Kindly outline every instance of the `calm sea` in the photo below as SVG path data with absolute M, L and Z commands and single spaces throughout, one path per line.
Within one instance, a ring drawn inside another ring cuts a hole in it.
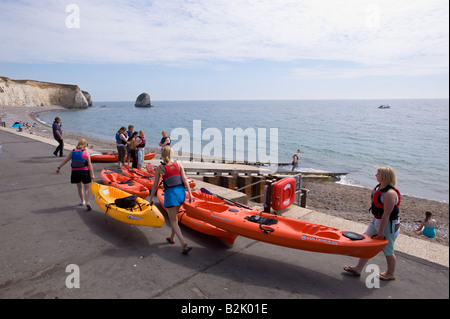
M 225 155 L 225 132 L 227 128 L 232 129 L 242 128 L 246 132 L 255 132 L 258 139 L 267 136 L 266 155 L 270 155 L 270 130 L 278 129 L 278 163 L 290 162 L 295 151 L 301 149 L 299 170 L 320 169 L 348 173 L 342 183 L 372 188 L 376 183 L 375 175 L 377 166 L 390 165 L 396 172 L 400 191 L 406 195 L 449 202 L 449 99 L 406 99 L 402 100 L 313 100 L 249 101 L 153 101 L 154 108 L 134 108 L 134 102 L 96 102 L 93 107 L 86 110 L 66 111 L 62 116 L 65 130 L 114 141 L 114 135 L 121 126 L 134 125 L 136 130 L 144 129 L 151 146 L 157 146 L 161 137 L 161 131 L 166 130 L 169 134 L 176 129 L 191 133 L 191 152 L 196 144 L 194 130 L 201 130 L 202 134 L 214 132 L 223 139 L 223 155 Z M 41 121 L 51 124 L 57 113 L 40 114 Z M 390 109 L 377 109 L 380 104 L 390 104 Z M 204 137 L 201 148 L 213 141 Z M 201 123 L 201 128 L 195 127 L 194 123 Z M 243 149 L 251 148 L 251 142 Z

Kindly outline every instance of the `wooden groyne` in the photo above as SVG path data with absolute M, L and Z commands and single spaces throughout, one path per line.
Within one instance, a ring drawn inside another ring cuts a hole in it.
M 294 176 L 300 181 L 297 184 L 298 204 L 305 205 L 307 190 L 301 188 L 301 180 L 312 178 L 319 179 L 338 179 L 347 173 L 332 172 L 326 171 L 309 169 L 304 171 L 277 171 L 266 168 L 253 166 L 242 164 L 229 164 L 184 162 L 183 165 L 187 175 L 194 176 L 202 176 L 204 182 L 205 182 L 245 193 L 250 200 L 261 203 L 264 203 L 264 194 L 266 187 L 276 181 L 288 176 Z
M 228 164 L 196 163 L 189 162 L 187 163 L 183 163 L 185 170 L 188 175 L 213 176 L 221 176 L 225 175 L 238 176 L 242 175 L 245 176 L 254 176 L 252 175 L 269 177 L 278 176 L 288 176 L 301 174 L 303 178 L 329 178 L 339 180 L 342 176 L 348 174 L 344 172 L 333 172 L 321 170 L 314 170 L 312 169 L 296 171 L 280 170 L 274 170 L 254 166 L 239 164 Z

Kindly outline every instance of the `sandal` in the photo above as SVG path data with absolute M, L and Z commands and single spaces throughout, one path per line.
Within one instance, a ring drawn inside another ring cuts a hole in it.
M 192 249 L 192 247 L 188 247 L 187 245 L 185 246 L 184 247 L 182 251 L 183 256 L 184 255 L 188 255 L 188 254 Z
M 345 266 L 344 268 L 343 266 L 343 270 L 353 275 L 354 276 L 359 277 L 362 275 L 353 268 L 349 266 Z
M 389 281 L 396 280 L 396 278 L 394 277 L 390 277 L 385 274 L 386 273 L 382 273 L 378 275 L 378 278 L 383 281 Z
M 168 238 L 167 236 L 166 241 L 171 244 L 175 244 L 175 241 L 173 240 L 169 237 Z

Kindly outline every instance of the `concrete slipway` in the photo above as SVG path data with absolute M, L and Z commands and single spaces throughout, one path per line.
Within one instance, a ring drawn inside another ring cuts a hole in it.
M 448 248 L 412 238 L 399 237 L 397 245 L 397 281 L 380 282 L 380 288 L 370 288 L 371 272 L 363 273 L 360 278 L 354 278 L 343 272 L 342 266 L 356 263 L 355 258 L 293 250 L 239 237 L 233 246 L 183 227 L 182 231 L 193 249 L 188 256 L 181 255 L 180 245 L 168 245 L 165 238 L 171 232 L 168 220 L 163 228 L 139 227 L 121 223 L 105 216 L 92 200 L 94 209 L 89 212 L 83 207 L 78 206 L 79 199 L 74 185 L 69 182 L 70 170 L 67 164 L 60 175 L 53 174 L 62 159 L 53 156 L 54 141 L 1 128 L 0 136 L 4 151 L 0 155 L 0 201 L 1 205 L 0 226 L 0 298 L 77 298 L 165 299 L 176 298 L 199 302 L 195 299 L 249 299 L 356 298 L 449 298 Z M 366 226 L 296 207 L 286 211 L 283 215 L 359 232 L 363 232 Z M 80 288 L 67 288 L 66 281 L 71 272 L 65 272 L 68 265 L 76 265 L 80 272 Z M 230 199 L 243 194 L 203 184 L 199 180 L 198 184 Z M 385 257 L 380 254 L 370 261 L 384 271 Z M 97 181 L 103 167 L 114 168 L 114 164 L 95 164 Z M 177 313 L 180 309 L 171 309 Z

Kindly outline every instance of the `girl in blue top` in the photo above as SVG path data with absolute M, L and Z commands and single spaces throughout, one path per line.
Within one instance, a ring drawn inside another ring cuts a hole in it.
M 415 229 L 415 230 L 429 238 L 435 238 L 436 236 L 435 227 L 436 229 L 436 223 L 435 219 L 432 219 L 432 213 L 428 211 L 425 214 L 426 216 L 419 227 Z

